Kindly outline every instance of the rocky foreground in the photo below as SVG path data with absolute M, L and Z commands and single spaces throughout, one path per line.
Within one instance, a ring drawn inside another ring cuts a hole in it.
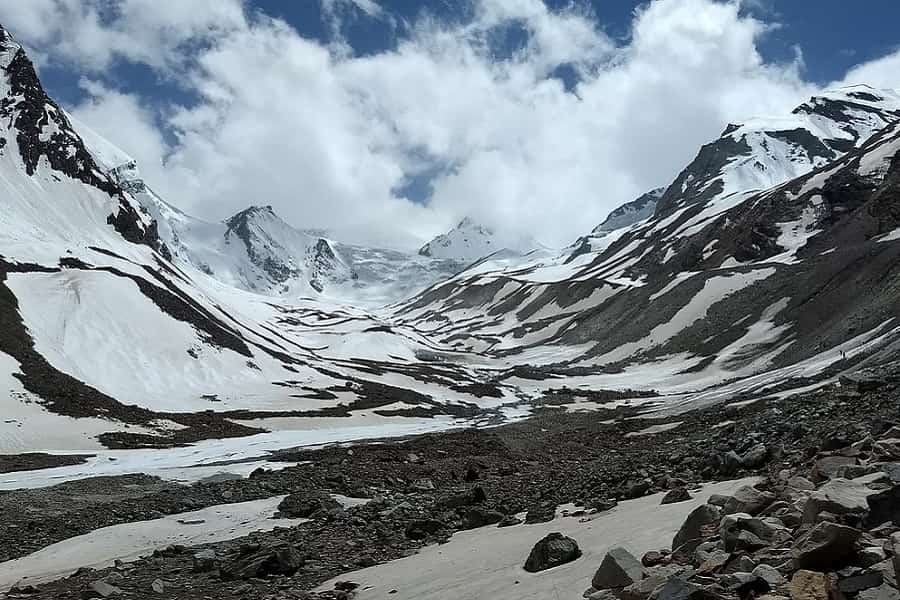
M 101 570 L 82 569 L 66 579 L 34 586 L 22 581 L 6 597 L 57 598 L 285 599 L 353 598 L 357 583 L 345 580 L 327 592 L 312 592 L 320 584 L 348 572 L 405 556 L 428 544 L 443 543 L 457 531 L 482 527 L 511 527 L 563 518 L 585 518 L 614 508 L 617 502 L 665 490 L 664 503 L 685 501 L 697 483 L 757 474 L 760 482 L 694 510 L 673 540 L 659 540 L 659 549 L 638 559 L 616 548 L 602 561 L 586 595 L 607 600 L 666 600 L 761 597 L 899 599 L 892 563 L 900 517 L 900 383 L 893 375 L 851 381 L 785 399 L 750 399 L 736 407 L 715 407 L 661 420 L 637 419 L 632 408 L 575 413 L 571 408 L 591 397 L 563 390 L 547 399 L 547 406 L 527 421 L 487 430 L 470 430 L 423 436 L 395 442 L 284 452 L 276 459 L 305 463 L 279 471 L 260 471 L 243 480 L 209 481 L 185 487 L 145 476 L 86 480 L 42 490 L 0 493 L 0 558 L 8 560 L 100 527 L 180 513 L 206 506 L 285 495 L 278 517 L 299 519 L 296 526 L 205 546 L 164 548 L 136 561 Z M 576 540 L 553 536 L 521 549 L 522 571 L 541 571 L 582 557 Z M 333 500 L 335 494 L 369 500 L 350 509 Z M 558 517 L 558 505 L 571 502 L 583 508 Z

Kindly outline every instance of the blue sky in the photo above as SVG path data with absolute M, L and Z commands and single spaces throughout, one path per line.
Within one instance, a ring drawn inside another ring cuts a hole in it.
M 759 115 L 781 115 L 834 81 L 900 87 L 900 54 L 895 30 L 900 2 L 871 0 L 865 10 L 847 1 L 744 0 L 571 1 L 567 0 L 191 0 L 0 0 L 0 19 L 32 52 L 48 91 L 82 121 L 138 159 L 146 179 L 172 203 L 204 218 L 221 219 L 251 204 L 269 204 L 296 226 L 329 228 L 345 238 L 411 246 L 447 228 L 464 216 L 531 235 L 551 245 L 563 245 L 593 227 L 613 208 L 672 180 L 703 144 L 718 135 L 727 123 Z

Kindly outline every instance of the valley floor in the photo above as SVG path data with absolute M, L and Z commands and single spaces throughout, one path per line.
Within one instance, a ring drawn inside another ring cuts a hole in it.
M 319 586 L 344 579 L 360 584 L 360 598 L 420 597 L 428 586 L 410 573 L 408 590 L 402 590 L 404 564 L 421 576 L 445 551 L 459 560 L 461 545 L 492 543 L 506 585 L 530 576 L 514 577 L 534 543 L 548 531 L 568 531 L 590 550 L 603 531 L 623 533 L 615 515 L 629 519 L 629 526 L 649 532 L 656 521 L 659 548 L 669 545 L 669 531 L 685 513 L 659 504 L 648 496 L 672 488 L 760 475 L 805 462 L 824 439 L 900 422 L 900 389 L 890 378 L 855 388 L 834 385 L 788 397 L 700 409 L 661 419 L 640 418 L 633 408 L 593 406 L 584 412 L 585 398 L 559 393 L 527 420 L 487 429 L 466 429 L 390 440 L 268 453 L 248 476 L 233 464 L 210 469 L 205 480 L 189 486 L 141 474 L 77 480 L 52 487 L 0 491 L 0 588 L 15 585 L 33 599 L 91 598 L 90 587 L 103 579 L 128 598 L 307 598 Z M 232 574 L 242 558 L 289 547 L 296 561 L 288 574 L 246 578 Z M 322 508 L 295 520 L 272 519 L 284 495 Z M 586 576 L 599 559 L 588 552 L 563 589 L 587 588 Z M 453 578 L 473 578 L 470 565 L 455 572 L 443 566 L 435 575 L 448 586 Z M 510 525 L 525 514 L 532 524 L 514 525 L 515 533 L 491 534 L 499 518 Z M 197 552 L 212 550 L 216 560 L 198 565 Z M 79 566 L 87 567 L 64 579 L 51 580 Z M 471 585 L 460 588 L 463 598 L 478 592 Z M 640 551 L 653 542 L 636 534 Z M 623 501 L 642 500 L 610 509 L 612 499 Z M 414 559 L 392 563 L 427 548 Z M 761 443 L 767 452 L 750 458 Z M 341 590 L 320 597 L 346 597 Z M 485 585 L 499 585 L 482 575 Z M 113 565 L 117 557 L 132 561 Z M 456 538 L 454 532 L 474 530 Z

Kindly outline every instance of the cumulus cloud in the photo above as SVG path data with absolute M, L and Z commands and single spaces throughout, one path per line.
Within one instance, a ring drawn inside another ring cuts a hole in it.
M 448 23 L 423 15 L 391 50 L 360 57 L 327 43 L 303 38 L 285 22 L 265 17 L 237 0 L 176 1 L 146 0 L 32 0 L 0 6 L 0 19 L 38 51 L 97 72 L 118 60 L 143 62 L 163 73 L 174 74 L 197 101 L 187 106 L 155 108 L 106 84 L 86 86 L 89 97 L 74 114 L 142 160 L 149 183 L 178 207 L 207 218 L 222 218 L 251 204 L 271 204 L 294 226 L 331 228 L 344 239 L 409 245 L 423 241 L 467 215 L 514 233 L 527 233 L 550 245 L 564 245 L 599 223 L 610 210 L 649 189 L 670 182 L 703 143 L 718 135 L 726 124 L 754 115 L 785 113 L 816 90 L 803 80 L 800 59 L 784 64 L 765 63 L 756 47 L 771 26 L 742 13 L 737 2 L 710 0 L 655 0 L 635 13 L 629 41 L 618 44 L 608 38 L 590 12 L 577 6 L 550 10 L 542 0 L 477 0 L 462 22 Z M 382 6 L 372 0 L 324 0 L 332 16 L 350 5 L 373 18 L 386 18 Z M 407 182 L 423 173 L 433 173 L 430 197 L 423 203 L 403 196 Z M 574 90 L 554 75 L 563 66 L 580 75 Z M 514 33 L 524 42 L 506 53 L 496 42 Z M 82 39 L 85 31 L 98 34 L 90 43 Z

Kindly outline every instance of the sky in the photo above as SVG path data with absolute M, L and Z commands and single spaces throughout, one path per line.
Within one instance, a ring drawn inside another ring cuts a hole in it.
M 717 137 L 727 124 L 755 116 L 782 115 L 821 89 L 856 83 L 900 88 L 900 42 L 892 25 L 900 18 L 900 2 L 871 0 L 866 11 L 845 0 L 652 0 L 155 0 L 0 0 L 0 20 L 28 50 L 49 93 L 81 121 L 137 159 L 145 180 L 167 201 L 200 218 L 219 221 L 250 205 L 268 205 L 295 227 L 329 229 L 339 240 L 413 249 L 466 216 L 510 234 L 528 234 L 549 246 L 562 247 L 599 224 L 610 210 L 672 180 L 703 144 Z

